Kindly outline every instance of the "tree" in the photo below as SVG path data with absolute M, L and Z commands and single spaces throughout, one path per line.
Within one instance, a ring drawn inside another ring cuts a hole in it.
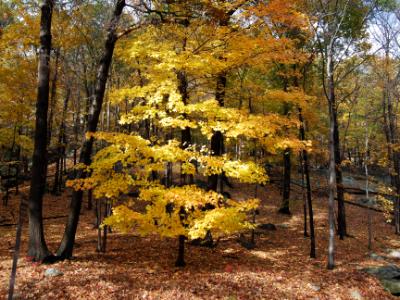
M 383 58 L 379 59 L 375 67 L 378 72 L 382 86 L 383 129 L 385 133 L 387 146 L 387 154 L 389 161 L 389 173 L 392 183 L 398 195 L 400 194 L 400 155 L 396 147 L 398 140 L 397 110 L 398 104 L 396 88 L 399 84 L 400 74 L 394 65 L 396 62 L 393 57 L 397 57 L 398 45 L 397 39 L 400 31 L 393 25 L 398 25 L 398 21 L 391 11 L 381 11 L 374 19 L 375 31 L 374 38 L 381 47 L 383 54 Z M 397 195 L 395 202 L 394 209 L 394 216 L 395 232 L 400 235 L 400 200 Z
M 112 17 L 107 30 L 107 36 L 104 45 L 104 51 L 98 66 L 98 71 L 96 79 L 96 84 L 93 101 L 90 106 L 88 122 L 86 125 L 86 132 L 96 132 L 105 92 L 106 84 L 116 42 L 118 38 L 117 28 L 124 8 L 126 4 L 124 0 L 118 0 L 115 5 Z M 56 255 L 61 259 L 70 258 L 72 255 L 77 227 L 79 221 L 79 217 L 82 204 L 82 191 L 74 191 L 71 201 L 69 214 L 63 238 Z M 79 162 L 87 165 L 90 164 L 90 160 L 93 146 L 93 137 L 85 138 L 85 139 L 82 145 Z M 86 173 L 79 171 L 76 177 L 79 178 L 85 178 Z
M 38 70 L 38 89 L 36 107 L 36 120 L 34 146 L 34 150 L 32 160 L 32 176 L 28 203 L 29 209 L 29 242 L 28 255 L 36 261 L 42 261 L 48 259 L 51 255 L 48 249 L 45 241 L 43 229 L 42 206 L 42 200 L 46 184 L 47 148 L 47 115 L 49 96 L 49 84 L 51 40 L 51 31 L 52 15 L 54 3 L 52 0 L 46 0 L 41 3 L 40 36 L 39 63 Z
M 336 68 L 341 61 L 344 55 L 351 51 L 355 53 L 360 52 L 364 49 L 357 44 L 357 41 L 363 40 L 366 21 L 376 4 L 365 3 L 361 1 L 344 0 L 346 1 L 326 2 L 319 2 L 315 1 L 308 3 L 308 7 L 311 14 L 315 19 L 313 25 L 317 41 L 317 48 L 321 56 L 322 68 L 322 80 L 324 87 L 324 93 L 328 102 L 330 131 L 329 146 L 330 157 L 329 162 L 329 220 L 330 227 L 328 259 L 328 269 L 334 269 L 334 210 L 335 190 L 337 194 L 338 206 L 338 234 L 342 240 L 347 233 L 344 200 L 344 195 L 342 181 L 340 144 L 337 114 L 336 84 L 344 77 L 336 78 L 335 75 Z
M 177 265 L 184 265 L 184 239 L 204 238 L 208 231 L 218 236 L 221 232 L 232 233 L 253 227 L 244 221 L 248 217 L 242 212 L 256 209 L 252 201 L 238 202 L 226 199 L 214 191 L 206 191 L 182 181 L 179 186 L 173 186 L 172 171 L 174 165 L 180 165 L 180 177 L 195 176 L 218 178 L 222 175 L 255 185 L 266 181 L 265 171 L 251 158 L 232 159 L 230 153 L 215 155 L 213 144 L 208 148 L 208 142 L 218 131 L 228 141 L 241 139 L 251 145 L 255 143 L 273 155 L 288 147 L 294 150 L 304 149 L 306 142 L 297 140 L 297 116 L 282 115 L 276 112 L 258 112 L 254 109 L 245 110 L 229 106 L 237 100 L 236 95 L 230 92 L 228 81 L 215 93 L 215 97 L 207 97 L 209 89 L 214 90 L 216 77 L 231 75 L 237 67 L 254 67 L 261 61 L 265 63 L 258 71 L 268 73 L 266 65 L 288 60 L 292 63 L 300 60 L 292 50 L 290 41 L 277 39 L 265 25 L 265 31 L 259 32 L 260 25 L 252 32 L 214 22 L 210 24 L 208 19 L 195 18 L 189 22 L 176 22 L 167 14 L 175 12 L 171 7 L 167 12 L 163 23 L 158 26 L 145 27 L 134 36 L 123 41 L 117 49 L 117 61 L 124 62 L 130 71 L 127 75 L 128 80 L 124 80 L 108 94 L 113 104 L 125 106 L 125 113 L 121 114 L 120 122 L 123 132 L 89 134 L 87 138 L 104 140 L 108 146 L 98 151 L 90 165 L 84 162 L 78 165 L 79 171 L 86 174 L 69 183 L 76 191 L 91 190 L 96 198 L 111 201 L 139 191 L 139 198 L 114 208 L 114 214 L 106 220 L 104 225 L 146 234 L 155 233 L 169 237 L 179 237 Z M 306 103 L 307 96 L 298 91 L 277 92 L 269 90 L 262 100 L 273 99 L 277 102 Z M 144 211 L 136 211 L 135 204 L 138 200 L 149 203 Z M 196 136 L 196 144 L 188 143 L 189 139 L 183 135 L 190 129 L 190 136 Z M 269 56 L 269 49 L 281 50 L 282 56 Z M 191 16 L 187 11 L 182 20 L 188 20 Z M 180 142 L 174 139 L 176 132 L 180 133 Z M 160 171 L 166 175 L 160 181 Z M 271 9 L 266 12 L 272 15 L 275 9 Z M 268 24 L 260 16 L 261 24 Z M 255 7 L 251 14 L 260 12 Z M 182 13 L 183 9 L 176 9 L 177 13 Z

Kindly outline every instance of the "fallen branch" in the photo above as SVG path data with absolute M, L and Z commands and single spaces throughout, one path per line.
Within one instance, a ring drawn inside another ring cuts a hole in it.
M 372 210 L 378 212 L 387 212 L 381 209 L 370 206 L 365 205 L 358 203 L 346 200 L 344 200 L 344 203 L 348 204 L 362 208 Z M 335 198 L 336 201 L 339 199 Z

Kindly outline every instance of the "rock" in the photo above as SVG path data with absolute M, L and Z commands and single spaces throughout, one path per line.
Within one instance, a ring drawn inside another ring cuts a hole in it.
M 276 226 L 274 224 L 270 223 L 266 223 L 264 224 L 260 224 L 257 228 L 264 230 L 273 231 L 277 230 Z
M 309 286 L 311 289 L 317 292 L 321 290 L 321 287 L 319 285 L 312 283 L 310 283 Z
M 19 299 L 23 299 L 22 295 L 18 292 L 16 291 L 14 291 L 12 299 L 15 300 Z
M 44 274 L 47 277 L 54 277 L 63 275 L 63 272 L 60 271 L 54 268 L 50 268 L 46 270 Z
M 379 260 L 384 260 L 384 257 L 381 256 L 375 253 L 371 253 L 370 255 L 371 259 L 381 261 Z
M 283 224 L 277 224 L 276 227 L 282 228 L 285 229 L 286 229 L 290 226 L 287 224 L 281 223 Z
M 392 294 L 398 296 L 400 296 L 400 268 L 395 265 L 385 265 L 387 266 L 373 267 L 362 269 L 366 272 L 373 275 L 379 279 L 384 288 Z
M 389 257 L 392 258 L 400 259 L 400 251 L 398 250 L 390 250 L 388 254 Z
M 248 250 L 250 250 L 254 249 L 256 245 L 250 241 L 242 240 L 237 241 L 241 244 L 240 245 Z
M 400 279 L 400 268 L 394 265 L 385 265 L 387 266 L 372 267 L 364 269 L 362 269 L 366 272 L 375 276 L 379 279 L 394 279 L 392 278 Z
M 360 292 L 358 292 L 360 291 L 356 289 L 352 289 L 352 291 L 351 289 L 349 293 L 351 298 L 351 299 L 358 300 L 362 300 L 363 298 Z
M 400 296 L 400 280 L 398 279 L 382 279 L 381 282 L 385 289 L 391 293 L 392 294 L 398 296 Z

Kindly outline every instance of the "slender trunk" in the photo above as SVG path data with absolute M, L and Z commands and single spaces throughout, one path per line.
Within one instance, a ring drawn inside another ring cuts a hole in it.
M 222 132 L 217 131 L 212 134 L 211 140 L 211 151 L 213 156 L 221 156 L 224 152 L 224 138 Z M 215 97 L 221 107 L 224 107 L 225 93 L 227 81 L 226 75 L 227 74 L 223 73 L 217 76 L 217 80 Z M 209 185 L 209 189 L 217 191 L 218 187 L 218 183 L 220 182 L 221 190 L 223 185 L 222 181 L 219 181 L 220 175 L 212 175 L 208 177 Z
M 300 165 L 301 171 L 301 187 L 302 191 L 303 211 L 303 233 L 304 237 L 308 237 L 309 236 L 308 231 L 307 218 L 308 220 L 307 213 L 307 202 L 305 188 L 305 178 L 303 160 L 302 153 L 300 153 L 299 158 Z
M 280 213 L 289 215 L 291 214 L 290 209 L 290 196 L 291 168 L 291 152 L 290 148 L 285 148 L 283 154 L 283 161 L 284 167 L 283 174 L 282 197 L 282 202 L 280 207 L 278 211 Z M 285 102 L 283 108 L 283 113 L 284 115 L 288 115 L 289 111 L 289 105 Z M 287 79 L 284 79 L 284 89 L 283 87 L 284 92 L 287 92 L 288 84 L 288 83 Z
M 87 208 L 88 210 L 92 210 L 93 204 L 93 191 L 91 188 L 89 191 L 88 189 L 87 196 L 88 201 Z
M 96 217 L 97 235 L 97 247 L 96 251 L 99 252 L 103 251 L 102 250 L 102 237 L 100 224 L 101 224 L 102 203 L 102 199 L 96 199 Z
M 341 167 L 341 161 L 340 144 L 339 133 L 337 117 L 336 100 L 333 104 L 334 112 L 333 110 L 334 132 L 334 141 L 333 139 L 334 146 L 334 150 L 336 173 L 336 185 L 338 205 L 338 214 L 337 218 L 338 228 L 338 233 L 341 240 L 343 240 L 345 235 L 347 234 L 345 211 L 344 198 L 344 194 L 342 174 Z M 331 99 L 335 99 L 334 95 Z
M 38 90 L 36 106 L 36 117 L 34 141 L 34 150 L 32 160 L 31 181 L 29 197 L 29 231 L 28 256 L 32 257 L 34 261 L 41 261 L 51 256 L 51 254 L 47 247 L 44 236 L 42 210 L 43 202 L 43 198 L 46 182 L 47 152 L 47 116 L 49 97 L 49 76 L 50 70 L 49 65 L 50 61 L 51 39 L 51 24 L 54 1 L 50 0 L 44 0 L 41 4 L 40 37 L 39 63 L 38 68 Z
M 290 199 L 290 192 L 291 170 L 291 151 L 289 148 L 285 148 L 283 156 L 284 166 L 283 183 L 283 187 L 282 192 L 283 196 L 281 206 L 279 209 L 279 213 L 290 215 L 289 201 Z
M 73 129 L 74 135 L 74 140 L 73 159 L 73 165 L 75 166 L 77 163 L 77 154 L 78 142 L 78 138 L 80 126 L 80 117 L 81 119 L 80 112 L 80 107 L 81 95 L 79 91 L 78 92 L 76 106 L 77 106 L 76 110 L 74 113 L 74 125 Z
M 60 187 L 62 182 L 62 166 L 63 154 L 65 151 L 65 146 L 64 141 L 66 126 L 66 116 L 68 107 L 68 103 L 70 98 L 70 92 L 71 94 L 70 88 L 67 88 L 65 99 L 63 104 L 63 108 L 61 120 L 61 124 L 59 132 L 57 150 L 57 157 L 56 168 L 54 177 L 53 194 L 58 194 L 62 191 Z
M 15 194 L 18 195 L 19 193 L 19 187 L 20 175 L 22 159 L 21 158 L 21 148 L 18 144 L 16 147 L 16 158 L 17 162 L 16 167 L 16 185 Z M 23 129 L 19 128 L 18 133 L 20 135 L 22 134 L 22 130 Z
M 308 153 L 305 148 L 302 152 L 302 159 L 306 185 L 306 190 L 307 202 L 309 217 L 310 242 L 310 258 L 316 258 L 316 249 L 314 223 L 313 209 L 312 200 L 312 196 L 309 167 Z M 303 117 L 301 108 L 299 108 L 300 133 L 301 140 L 305 141 L 305 130 Z
M 183 267 L 186 265 L 184 259 L 184 252 L 185 236 L 181 235 L 178 238 L 178 256 L 176 261 L 175 266 L 179 267 Z
M 108 226 L 104 226 L 103 229 L 103 233 L 101 243 L 101 252 L 103 253 L 107 252 L 106 251 L 107 238 Z M 104 206 L 104 215 L 103 220 L 109 216 L 109 210 L 110 212 L 109 206 L 110 204 L 107 199 L 105 199 Z
M 53 117 L 55 109 L 56 103 L 57 98 L 56 100 L 57 92 L 56 94 L 57 89 L 58 71 L 58 66 L 60 54 L 60 50 L 58 49 L 59 48 L 55 49 L 55 62 L 54 73 L 51 84 L 50 103 L 49 115 L 48 120 L 47 143 L 48 147 L 51 143 L 52 131 L 53 121 Z
M 188 84 L 187 79 L 185 72 L 181 71 L 179 72 L 178 72 L 177 76 L 179 83 L 178 89 L 180 93 L 182 98 L 182 102 L 186 105 L 188 103 L 189 97 L 187 89 Z M 186 149 L 187 148 L 192 144 L 192 140 L 191 131 L 190 127 L 185 127 L 185 128 L 181 130 L 181 145 L 182 149 Z M 181 183 L 184 184 L 188 184 L 186 183 L 192 184 L 193 182 L 193 175 L 186 176 L 188 175 L 185 174 L 181 174 Z M 188 116 L 184 115 L 183 117 L 185 118 Z
M 333 75 L 334 66 L 332 49 L 330 48 L 327 52 L 328 54 L 327 71 L 329 95 L 328 101 L 330 122 L 329 139 L 329 185 L 329 199 L 328 203 L 329 213 L 329 234 L 328 257 L 328 263 L 327 268 L 331 270 L 335 268 L 334 257 L 334 250 L 335 228 L 335 205 L 334 200 L 335 202 L 336 174 L 335 149 L 334 143 L 335 135 L 335 105 L 334 82 L 334 73 Z
M 94 97 L 94 101 L 92 102 L 88 121 L 86 128 L 86 132 L 96 132 L 105 92 L 106 85 L 108 76 L 108 72 L 110 67 L 117 38 L 117 28 L 123 9 L 125 6 L 125 0 L 117 0 L 111 21 L 109 24 L 108 31 L 104 47 L 104 52 L 99 64 L 96 80 L 96 85 Z M 62 240 L 56 255 L 63 259 L 72 257 L 76 232 L 79 220 L 79 217 L 82 204 L 83 191 L 74 191 L 72 197 L 70 205 L 68 219 Z M 87 138 L 85 136 L 80 153 L 80 162 L 86 165 L 90 164 L 93 145 L 93 137 Z M 77 174 L 77 178 L 84 178 L 88 175 L 81 170 Z
M 17 269 L 17 265 L 19 257 L 20 248 L 21 240 L 21 235 L 22 231 L 23 223 L 26 222 L 27 208 L 28 205 L 26 196 L 22 194 L 19 210 L 19 214 L 16 233 L 16 240 L 13 257 L 12 269 L 9 283 L 9 287 L 8 300 L 10 300 L 14 299 L 13 295 L 14 293 L 14 289 L 16 277 Z
M 365 170 L 366 181 L 365 183 L 366 195 L 366 199 L 369 207 L 371 207 L 371 205 L 369 197 L 369 178 L 368 165 L 369 159 L 368 152 L 369 142 L 368 125 L 366 124 L 365 145 L 365 164 L 364 162 Z M 372 226 L 371 213 L 371 209 L 367 209 L 368 229 L 368 249 L 371 250 L 372 248 Z
M 182 98 L 183 103 L 186 105 L 189 97 L 187 89 L 188 84 L 186 75 L 183 71 L 179 71 L 177 75 L 179 83 L 178 88 Z M 184 256 L 185 236 L 179 234 L 178 239 L 178 255 L 176 263 L 176 267 L 181 267 L 185 266 Z M 181 132 L 181 145 L 182 149 L 186 149 L 192 144 L 191 131 L 189 127 L 185 127 Z M 183 185 L 188 183 L 191 184 L 193 183 L 193 176 L 191 175 L 187 176 L 186 174 L 181 174 L 181 184 Z M 186 41 L 185 39 L 184 46 L 185 48 Z M 184 208 L 180 208 L 183 210 L 184 212 Z M 186 115 L 183 116 L 186 117 Z
M 165 179 L 164 177 L 166 187 L 169 187 L 173 185 L 173 166 L 172 162 L 167 162 L 165 166 Z M 165 135 L 167 141 L 169 141 L 173 139 L 173 133 L 172 129 L 167 129 L 167 133 Z

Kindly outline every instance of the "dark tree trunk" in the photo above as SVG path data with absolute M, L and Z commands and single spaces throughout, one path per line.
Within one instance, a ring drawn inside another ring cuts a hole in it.
M 302 181 L 301 179 L 302 186 L 302 190 L 303 210 L 303 233 L 304 237 L 309 237 L 308 230 L 308 223 L 307 221 L 308 217 L 307 206 L 307 202 L 305 192 L 305 176 L 304 172 L 303 159 L 302 154 L 300 154 L 300 161 L 301 175 Z
M 79 91 L 78 93 L 77 100 L 76 104 L 77 108 L 75 112 L 74 113 L 74 125 L 73 129 L 74 135 L 74 140 L 73 159 L 73 165 L 75 166 L 77 163 L 77 154 L 78 142 L 78 138 L 80 126 L 80 107 L 81 95 Z
M 51 141 L 52 133 L 53 121 L 53 117 L 56 104 L 56 98 L 57 92 L 56 94 L 57 89 L 58 71 L 58 65 L 59 61 L 60 51 L 59 49 L 55 49 L 55 62 L 54 73 L 51 84 L 50 103 L 49 115 L 48 120 L 47 142 L 47 145 L 50 145 Z
M 310 258 L 316 258 L 315 239 L 314 221 L 312 201 L 311 185 L 309 169 L 308 154 L 307 150 L 303 149 L 302 152 L 302 165 L 305 177 L 306 188 L 307 204 L 309 216 L 310 243 Z M 299 108 L 300 133 L 300 137 L 303 142 L 305 139 L 305 129 L 303 117 L 301 108 Z
M 34 261 L 43 261 L 52 255 L 47 247 L 44 236 L 42 210 L 43 202 L 43 198 L 46 182 L 47 154 L 47 116 L 49 97 L 49 76 L 50 70 L 49 65 L 50 61 L 51 39 L 51 27 L 53 6 L 54 2 L 51 0 L 46 0 L 41 3 L 40 38 L 39 63 L 38 68 L 38 90 L 36 106 L 36 117 L 34 141 L 34 151 L 32 159 L 31 181 L 29 197 L 29 233 L 28 254 Z
M 179 242 L 178 249 L 178 256 L 176 261 L 175 266 L 179 267 L 183 267 L 186 265 L 184 259 L 184 252 L 185 236 L 181 235 L 178 238 L 178 244 Z
M 211 140 L 211 151 L 213 156 L 221 156 L 224 152 L 224 139 L 223 135 L 219 130 L 213 133 Z M 225 93 L 227 81 L 226 75 L 227 74 L 223 73 L 217 76 L 217 80 L 215 97 L 221 107 L 224 107 Z M 209 189 L 216 191 L 218 190 L 218 184 L 220 181 L 220 192 L 222 192 L 223 187 L 222 180 L 219 180 L 220 175 L 212 175 L 208 177 L 209 185 Z
M 63 155 L 65 152 L 65 143 L 64 145 L 65 139 L 66 121 L 66 117 L 68 106 L 68 104 L 70 97 L 71 90 L 68 88 L 66 92 L 65 100 L 64 100 L 61 120 L 61 124 L 59 132 L 57 150 L 57 155 L 56 168 L 54 176 L 54 183 L 52 193 L 55 194 L 59 194 L 61 191 L 62 178 L 63 160 Z
M 20 246 L 21 242 L 21 238 L 23 223 L 26 222 L 27 208 L 28 205 L 26 196 L 22 195 L 19 209 L 19 213 L 16 234 L 16 239 L 13 257 L 12 269 L 10 278 L 9 287 L 8 300 L 12 300 L 16 298 L 13 297 L 16 277 L 17 271 L 17 265 L 19 257 Z
M 283 185 L 282 193 L 283 195 L 281 207 L 279 209 L 279 213 L 291 215 L 290 214 L 289 202 L 290 198 L 290 192 L 291 170 L 291 151 L 288 147 L 284 152 L 283 157 L 284 164 Z
M 335 199 L 336 177 L 336 172 L 335 149 L 334 143 L 335 135 L 335 105 L 334 80 L 334 73 L 333 75 L 334 67 L 332 48 L 327 51 L 328 55 L 327 69 L 328 85 L 328 101 L 330 122 L 329 139 L 329 151 L 330 155 L 329 160 L 329 195 L 328 208 L 329 230 L 328 257 L 328 261 L 327 268 L 331 270 L 335 268 L 334 257 L 334 249 L 335 227 L 335 211 L 334 203 Z
M 282 197 L 282 201 L 281 206 L 278 211 L 279 213 L 284 214 L 290 215 L 291 214 L 290 209 L 290 193 L 291 185 L 290 187 L 291 181 L 291 151 L 289 147 L 284 150 L 283 157 L 284 169 L 283 176 Z M 287 115 L 289 113 L 289 109 L 288 104 L 284 103 L 284 115 Z M 287 83 L 285 83 L 284 91 L 286 92 L 287 90 Z
M 125 4 L 125 0 L 118 0 L 115 6 L 112 18 L 109 24 L 108 31 L 104 47 L 104 52 L 99 64 L 96 80 L 96 85 L 94 97 L 94 101 L 91 103 L 90 112 L 86 128 L 86 132 L 96 132 L 105 92 L 109 69 L 111 64 L 114 50 L 117 39 L 117 27 Z M 69 258 L 72 256 L 76 232 L 79 220 L 80 210 L 81 211 L 83 191 L 74 191 L 72 197 L 70 205 L 68 219 L 62 241 L 57 252 L 57 256 L 62 259 Z M 81 149 L 79 162 L 84 164 L 89 166 L 91 159 L 91 155 L 94 141 L 92 137 L 87 139 L 85 137 Z M 77 178 L 85 178 L 87 174 L 80 170 L 77 174 Z
M 337 115 L 336 104 L 334 100 L 333 106 L 334 112 L 333 110 L 334 132 L 334 139 L 333 141 L 334 145 L 334 149 L 336 172 L 336 185 L 338 204 L 338 214 L 337 218 L 338 228 L 338 233 L 341 240 L 343 240 L 345 235 L 347 234 L 345 211 L 344 199 L 343 180 L 342 178 L 341 163 L 340 142 Z M 335 97 L 332 98 L 335 99 Z
M 182 98 L 182 102 L 186 105 L 188 103 L 189 97 L 187 89 L 188 85 L 186 73 L 180 70 L 177 75 L 178 80 L 179 84 L 178 88 Z M 185 266 L 184 255 L 185 240 L 185 236 L 181 235 L 178 238 L 178 256 L 175 264 L 177 267 L 181 267 Z M 186 149 L 192 144 L 192 140 L 190 127 L 185 127 L 181 132 L 181 145 L 182 149 Z M 181 185 L 188 184 L 193 184 L 193 176 L 191 175 L 187 176 L 186 174 L 181 174 Z M 186 40 L 183 46 L 185 47 Z
M 97 236 L 97 247 L 96 251 L 99 252 L 103 251 L 102 250 L 102 239 L 101 226 L 100 228 L 101 222 L 102 204 L 102 199 L 96 199 L 96 218 Z
M 87 208 L 88 210 L 92 210 L 93 204 L 93 191 L 91 188 L 89 191 L 88 189 L 87 196 L 88 201 Z
M 18 163 L 16 165 L 16 185 L 15 194 L 18 195 L 19 193 L 19 188 L 20 174 L 22 165 L 21 152 L 21 148 L 18 144 L 16 147 L 16 159 Z M 22 132 L 21 128 L 19 128 L 18 133 L 20 136 L 22 133 Z
M 177 75 L 178 80 L 179 84 L 178 88 L 182 98 L 182 102 L 186 105 L 188 103 L 189 97 L 187 89 L 188 85 L 187 77 L 185 73 L 186 72 L 180 71 Z M 181 130 L 181 145 L 182 149 L 186 149 L 187 148 L 192 144 L 192 140 L 191 131 L 190 127 L 185 127 L 185 128 Z M 192 184 L 193 182 L 193 176 L 191 175 L 188 176 L 182 173 L 181 178 L 181 183 L 184 184 Z M 188 116 L 184 115 L 184 119 Z
M 107 239 L 107 235 L 109 228 L 108 226 L 104 226 L 103 229 L 103 233 L 101 243 L 101 252 L 104 253 L 106 252 Z M 104 213 L 103 220 L 109 216 L 111 212 L 111 205 L 112 204 L 108 203 L 107 199 L 105 199 L 104 204 Z

